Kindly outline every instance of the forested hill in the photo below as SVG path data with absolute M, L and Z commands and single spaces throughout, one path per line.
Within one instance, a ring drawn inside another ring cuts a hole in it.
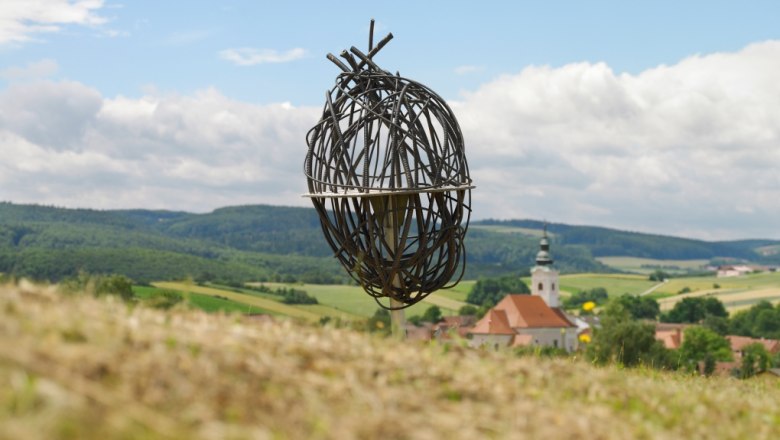
M 314 282 L 342 282 L 347 276 L 333 257 L 323 238 L 318 219 L 313 209 L 259 205 L 221 208 L 206 214 L 153 210 L 123 210 L 105 211 L 0 203 L 0 272 L 55 281 L 83 270 L 90 272 L 125 274 L 138 281 L 147 281 L 191 277 L 198 279 L 243 280 L 281 279 Z M 718 243 L 648 235 L 600 228 L 550 224 L 554 257 L 558 268 L 564 272 L 602 272 L 611 270 L 593 257 L 609 255 L 638 256 L 656 258 L 700 258 L 729 257 L 756 261 L 763 258 L 752 249 L 780 244 L 770 240 Z M 466 278 L 523 273 L 534 263 L 542 223 L 533 221 L 473 221 L 466 243 L 468 259 Z
M 766 258 L 755 251 L 759 248 L 780 245 L 780 240 L 755 239 L 732 241 L 706 241 L 660 235 L 624 231 L 594 226 L 574 226 L 563 224 L 549 223 L 546 228 L 555 238 L 554 242 L 563 245 L 582 245 L 588 248 L 594 257 L 609 256 L 627 256 L 658 259 L 673 259 L 677 260 L 696 259 L 731 258 L 758 261 Z M 542 230 L 544 223 L 536 220 L 484 220 L 476 223 L 478 225 L 488 225 L 498 228 L 519 228 L 531 230 Z

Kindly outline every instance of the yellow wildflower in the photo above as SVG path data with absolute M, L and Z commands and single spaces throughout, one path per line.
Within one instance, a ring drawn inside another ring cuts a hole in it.
M 591 342 L 591 336 L 589 335 L 590 334 L 584 333 L 579 336 L 579 341 L 586 344 Z
M 593 301 L 587 301 L 589 302 L 585 302 L 582 306 L 582 309 L 585 311 L 590 311 L 594 309 L 596 305 Z

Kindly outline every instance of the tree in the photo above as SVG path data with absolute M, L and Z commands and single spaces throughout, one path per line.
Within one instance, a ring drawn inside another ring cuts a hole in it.
M 717 316 L 711 315 L 707 315 L 704 319 L 701 324 L 705 327 L 709 329 L 722 336 L 728 335 L 729 331 L 729 319 L 724 317 Z
M 648 276 L 649 281 L 653 281 L 662 282 L 667 279 L 670 278 L 669 274 L 659 269 L 657 269 L 652 273 Z
M 728 317 L 728 313 L 720 300 L 714 297 L 687 297 L 676 303 L 673 308 L 666 314 L 662 315 L 662 322 L 685 323 L 699 323 L 708 316 Z
M 780 312 L 774 309 L 764 309 L 757 314 L 755 322 L 755 333 L 762 336 L 769 337 L 775 337 L 780 331 Z
M 626 294 L 615 299 L 622 304 L 625 309 L 629 312 L 632 318 L 637 319 L 642 319 L 655 320 L 660 313 L 660 307 L 658 303 L 655 299 L 648 297 L 642 297 Z
M 510 293 L 521 294 L 531 293 L 528 287 L 519 277 L 509 276 L 507 277 L 479 279 L 472 288 L 465 301 L 474 305 L 491 307 L 498 303 L 505 296 Z
M 780 338 L 780 305 L 774 306 L 767 301 L 761 301 L 750 308 L 736 313 L 729 322 L 729 333 L 736 335 L 776 339 Z
M 666 351 L 661 342 L 655 339 L 655 325 L 642 323 L 631 318 L 630 314 L 620 301 L 610 301 L 601 316 L 601 328 L 594 331 L 594 336 L 587 350 L 587 356 L 593 361 L 600 364 L 614 362 L 629 367 L 644 364 L 663 368 L 668 366 L 666 362 Z
M 705 315 L 708 315 L 725 318 L 728 317 L 728 313 L 724 305 L 720 300 L 715 297 L 710 296 L 703 298 L 703 307 L 705 311 Z
M 435 305 L 428 308 L 423 314 L 421 318 L 421 321 L 429 322 L 434 324 L 439 322 L 442 318 L 442 312 L 438 306 Z
M 762 343 L 753 343 L 744 347 L 741 364 L 739 370 L 739 377 L 745 379 L 753 376 L 758 373 L 765 371 L 771 366 L 771 360 L 769 352 L 766 349 Z
M 728 361 L 732 360 L 732 353 L 728 340 L 709 329 L 701 326 L 694 326 L 686 328 L 682 344 L 680 350 L 680 357 L 683 364 L 690 371 L 698 371 L 698 363 L 705 360 L 709 355 L 716 361 Z
M 478 308 L 472 305 L 466 305 L 462 306 L 459 310 L 458 314 L 461 316 L 477 316 L 478 312 Z

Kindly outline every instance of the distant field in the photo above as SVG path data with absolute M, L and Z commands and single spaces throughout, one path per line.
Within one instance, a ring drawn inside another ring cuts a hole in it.
M 780 286 L 780 273 L 765 272 L 765 273 L 753 274 L 737 277 L 718 278 L 714 276 L 702 277 L 694 277 L 672 278 L 660 288 L 658 290 L 659 293 L 669 293 L 676 294 L 680 292 L 683 288 L 687 287 L 692 291 L 704 290 L 708 291 L 719 290 L 714 288 L 716 284 L 720 286 L 720 289 L 755 289 L 763 287 Z
M 659 268 L 667 272 L 672 273 L 703 269 L 708 264 L 709 260 L 704 259 L 692 260 L 665 260 L 644 258 L 616 256 L 610 257 L 597 257 L 596 259 L 606 265 L 620 270 L 644 274 L 648 274 L 653 272 Z
M 780 273 L 768 273 L 753 274 L 737 277 L 720 278 L 714 277 L 700 277 L 674 278 L 655 291 L 659 294 L 673 295 L 659 300 L 662 310 L 668 310 L 677 302 L 687 297 L 706 296 L 713 296 L 721 300 L 730 311 L 746 308 L 762 300 L 774 302 L 780 301 Z M 686 287 L 691 290 L 689 294 L 677 294 Z
M 209 312 L 223 311 L 226 312 L 234 312 L 246 314 L 255 313 L 260 313 L 278 315 L 278 313 L 240 302 L 233 301 L 215 297 L 214 295 L 210 295 L 188 292 L 184 293 L 186 301 L 194 307 Z M 150 298 L 158 294 L 163 290 L 157 287 L 133 286 L 133 290 L 138 298 Z
M 757 250 L 755 251 L 763 255 L 773 255 L 779 253 L 780 253 L 780 245 L 768 245 L 770 246 L 765 246 L 754 249 Z
M 465 302 L 468 295 L 471 290 L 476 282 L 476 280 L 462 280 L 459 284 L 452 288 L 448 289 L 443 289 L 436 292 L 437 295 L 452 299 L 461 302 Z
M 319 302 L 334 309 L 363 317 L 371 317 L 379 307 L 375 300 L 363 291 L 359 286 L 349 285 L 324 285 L 296 283 L 292 284 L 276 283 L 252 283 L 253 285 L 262 284 L 272 289 L 281 288 L 294 288 L 306 291 L 310 295 L 316 297 Z M 446 294 L 447 290 L 443 290 L 432 294 L 422 301 L 406 310 L 406 316 L 422 315 L 431 305 L 437 305 L 444 315 L 454 315 L 465 303 Z
M 649 281 L 646 276 L 639 275 L 617 274 L 572 274 L 560 276 L 560 289 L 571 293 L 601 287 L 605 288 L 610 296 L 628 294 L 637 295 L 646 291 L 658 283 Z
M 152 285 L 161 288 L 193 293 L 215 296 L 216 295 L 224 297 L 234 301 L 256 307 L 290 317 L 304 319 L 310 321 L 318 321 L 322 315 L 297 307 L 261 297 L 219 289 L 178 282 L 157 282 Z
M 513 233 L 525 235 L 535 237 L 542 237 L 544 233 L 542 229 L 537 229 L 518 227 L 509 226 L 493 225 L 483 225 L 470 225 L 469 228 L 494 232 L 501 233 Z M 548 236 L 554 237 L 554 234 L 548 232 Z

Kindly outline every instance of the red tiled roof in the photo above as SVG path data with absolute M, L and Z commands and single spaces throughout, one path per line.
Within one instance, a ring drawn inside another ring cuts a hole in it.
M 445 325 L 451 328 L 473 325 L 476 321 L 476 317 L 472 316 L 445 316 L 443 319 Z
M 552 307 L 554 308 L 551 308 L 561 319 L 570 324 L 570 326 L 575 327 L 577 327 L 576 326 L 567 316 L 563 310 L 557 307 Z
M 515 334 L 515 333 L 510 326 L 505 312 L 494 308 L 490 310 L 486 314 L 474 327 L 471 331 L 471 333 L 480 334 Z
M 549 307 L 540 296 L 512 294 L 504 297 L 492 310 L 505 311 L 510 328 L 541 328 L 574 327 L 574 325 L 565 318 L 560 311 L 557 311 Z
M 780 340 L 766 339 L 758 339 L 749 337 L 729 335 L 725 337 L 730 341 L 732 351 L 741 351 L 748 345 L 755 343 L 761 343 L 767 350 L 767 351 L 773 354 L 780 351 Z
M 656 330 L 655 335 L 655 339 L 662 341 L 666 349 L 679 349 L 681 345 L 682 339 L 682 333 L 679 327 L 678 329 L 666 330 Z

